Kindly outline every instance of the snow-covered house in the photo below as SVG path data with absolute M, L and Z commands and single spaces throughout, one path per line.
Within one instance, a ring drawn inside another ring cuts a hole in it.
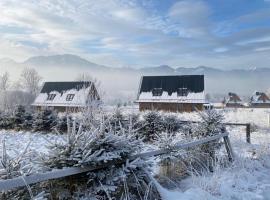
M 265 108 L 270 108 L 270 100 L 268 96 L 263 92 L 255 92 L 252 96 L 250 100 L 250 107 Z
M 140 84 L 136 102 L 138 102 L 140 111 L 147 110 L 160 110 L 176 112 L 189 112 L 197 110 L 202 110 L 204 103 L 206 103 L 205 99 L 204 86 L 204 75 L 175 75 L 173 76 L 142 76 Z
M 228 98 L 226 102 L 225 103 L 226 107 L 231 107 L 235 108 L 244 107 L 243 103 L 239 96 L 235 93 L 229 92 L 228 94 Z
M 55 109 L 59 111 L 77 111 L 81 108 L 84 108 L 90 105 L 96 105 L 99 103 L 100 99 L 99 95 L 93 82 L 86 82 L 45 82 L 39 94 L 32 105 L 38 109 L 49 107 Z

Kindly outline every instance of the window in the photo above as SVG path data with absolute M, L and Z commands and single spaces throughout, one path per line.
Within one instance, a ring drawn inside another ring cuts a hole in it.
M 49 94 L 47 98 L 47 100 L 51 101 L 55 98 L 56 94 Z
M 68 94 L 66 97 L 66 101 L 72 101 L 75 95 L 76 94 Z
M 188 91 L 187 88 L 178 88 L 177 92 L 177 96 L 187 96 L 188 95 Z
M 162 92 L 162 88 L 154 88 L 152 91 L 152 95 L 155 96 L 161 96 L 163 91 Z

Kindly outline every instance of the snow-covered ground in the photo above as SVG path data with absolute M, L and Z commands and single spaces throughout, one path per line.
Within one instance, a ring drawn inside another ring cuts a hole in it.
M 234 110 L 225 110 L 225 120 L 229 122 L 251 122 L 257 125 L 258 127 L 256 131 L 251 133 L 251 144 L 245 143 L 245 129 L 240 127 L 232 127 L 228 129 L 232 145 L 235 155 L 235 161 L 229 168 L 216 168 L 214 173 L 206 174 L 202 176 L 193 176 L 185 179 L 178 183 L 178 189 L 176 190 L 170 191 L 164 188 L 160 187 L 164 199 L 173 200 L 191 199 L 206 200 L 228 199 L 237 200 L 266 200 L 270 199 L 270 131 L 268 119 L 268 114 L 270 110 L 262 109 L 240 109 Z M 25 132 L 4 131 L 0 131 L 0 142 L 5 138 L 7 149 L 20 152 L 26 147 L 29 141 L 31 140 L 30 149 L 40 152 L 46 151 L 45 146 L 51 141 L 61 137 L 57 135 Z M 183 114 L 176 114 L 181 118 L 187 120 L 196 120 L 198 119 L 195 113 L 185 113 Z M 132 112 L 136 111 L 136 108 L 128 108 L 125 112 Z M 2 150 L 2 143 L 0 143 L 0 154 Z
M 178 190 L 170 191 L 163 189 L 164 196 L 169 200 L 191 200 L 195 199 L 204 200 L 215 200 L 220 199 L 225 200 L 229 199 L 238 200 L 270 200 L 270 130 L 261 130 L 252 133 L 252 144 L 247 144 L 245 141 L 245 133 L 242 129 L 230 129 L 230 136 L 232 145 L 235 155 L 235 160 L 231 167 L 225 168 L 216 168 L 214 173 L 206 174 L 203 176 L 198 176 L 190 177 L 180 182 Z
M 259 127 L 256 131 L 251 133 L 251 144 L 245 143 L 246 137 L 244 127 L 232 127 L 228 129 L 233 150 L 235 154 L 235 160 L 231 167 L 225 168 L 216 168 L 214 173 L 199 176 L 190 177 L 180 182 L 178 190 L 170 191 L 162 188 L 165 197 L 169 200 L 192 200 L 196 199 L 201 200 L 216 200 L 220 199 L 225 200 L 229 199 L 236 200 L 270 200 L 270 131 L 268 117 L 269 109 L 242 109 L 232 110 L 225 110 L 225 120 L 228 122 L 253 123 Z M 197 119 L 194 113 L 182 114 L 181 115 L 184 119 L 189 120 Z
M 27 132 L 19 131 L 21 132 L 11 131 L 1 130 L 0 133 L 0 153 L 2 153 L 2 145 L 3 145 L 2 141 L 5 140 L 5 145 L 8 153 L 12 156 L 15 154 L 19 154 L 19 153 L 24 151 L 25 148 L 29 145 L 28 149 L 34 151 L 38 153 L 40 152 L 44 152 L 44 154 L 47 150 L 46 146 L 50 144 L 50 142 L 54 140 L 59 139 L 61 136 L 53 134 L 47 134 L 37 133 Z

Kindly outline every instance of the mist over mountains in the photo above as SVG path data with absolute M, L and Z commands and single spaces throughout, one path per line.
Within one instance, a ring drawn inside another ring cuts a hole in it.
M 270 68 L 239 69 L 233 70 L 224 70 L 216 68 L 201 66 L 191 68 L 163 65 L 152 67 L 143 67 L 139 69 L 127 68 L 115 68 L 112 66 L 106 66 L 97 64 L 75 55 L 69 54 L 62 54 L 64 55 L 42 56 L 32 57 L 22 62 L 18 63 L 11 59 L 0 59 L 0 66 L 1 72 L 8 71 L 13 79 L 18 78 L 21 71 L 24 67 L 33 67 L 40 73 L 44 81 L 73 81 L 79 73 L 88 73 L 100 80 L 104 91 L 105 91 L 107 100 L 120 99 L 125 99 L 134 100 L 139 86 L 140 77 L 143 75 L 184 75 L 201 74 L 205 75 L 205 83 L 206 93 L 225 95 L 229 92 L 235 92 L 241 95 L 250 96 L 255 91 L 267 91 L 270 87 L 270 83 L 269 79 L 270 75 Z

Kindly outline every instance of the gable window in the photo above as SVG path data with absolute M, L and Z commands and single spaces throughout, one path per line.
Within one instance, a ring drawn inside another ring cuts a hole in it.
M 48 101 L 51 101 L 55 98 L 56 94 L 49 94 L 47 98 Z
M 155 96 L 161 96 L 163 91 L 162 92 L 162 88 L 154 88 L 152 91 L 152 95 Z
M 178 88 L 177 92 L 177 96 L 187 96 L 188 95 L 188 91 L 187 88 Z
M 66 97 L 66 101 L 72 101 L 75 95 L 76 94 L 68 94 Z

